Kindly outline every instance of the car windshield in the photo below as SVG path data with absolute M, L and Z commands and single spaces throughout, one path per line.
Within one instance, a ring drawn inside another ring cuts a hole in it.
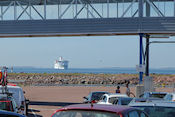
M 12 111 L 12 106 L 10 102 L 8 101 L 0 101 L 0 110 Z
M 164 98 L 164 100 L 168 101 L 172 101 L 173 96 L 171 94 L 167 94 Z
M 70 110 L 66 111 L 61 111 L 56 113 L 51 117 L 121 117 L 115 113 L 97 111 L 91 111 L 77 110 Z
M 168 107 L 154 106 L 137 106 L 137 107 L 146 112 L 149 116 L 150 117 L 174 117 L 175 115 L 175 107 Z
M 121 100 L 121 105 L 128 105 L 132 100 L 132 98 L 123 98 L 119 99 Z
M 106 93 L 104 92 L 95 92 L 97 93 L 92 93 L 92 97 L 91 100 L 100 100 L 101 96 Z

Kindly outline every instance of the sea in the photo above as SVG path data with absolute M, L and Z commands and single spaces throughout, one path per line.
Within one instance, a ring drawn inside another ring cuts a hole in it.
M 13 67 L 13 69 L 9 68 L 8 71 L 8 72 L 19 73 L 80 73 L 97 74 L 137 74 L 136 68 L 70 68 L 66 70 L 63 70 L 51 68 L 43 68 L 27 67 Z M 175 74 L 175 68 L 153 68 L 148 71 L 152 74 Z

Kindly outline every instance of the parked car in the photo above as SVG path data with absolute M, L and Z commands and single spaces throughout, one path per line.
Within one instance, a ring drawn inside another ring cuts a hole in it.
M 119 97 L 115 100 L 114 100 L 112 104 L 115 105 L 127 105 L 134 99 L 130 97 Z
M 98 102 L 100 100 L 101 96 L 105 94 L 109 94 L 109 92 L 101 91 L 96 91 L 98 92 L 94 92 L 88 93 L 90 94 L 86 97 L 82 97 L 84 98 L 84 102 L 82 103 L 92 103 L 90 102 L 94 103 Z
M 165 101 L 175 101 L 175 93 L 167 93 L 167 94 L 164 98 Z
M 21 87 L 17 86 L 7 86 L 7 88 L 10 94 L 11 92 L 12 94 L 12 96 L 15 100 L 17 104 L 17 106 L 21 114 L 27 115 L 27 107 L 28 103 L 27 105 L 26 100 L 24 96 L 24 93 Z M 0 93 L 2 93 L 2 86 L 0 86 Z
M 119 93 L 111 94 L 113 93 L 109 94 L 104 94 L 101 98 L 97 104 L 108 104 L 112 105 L 116 99 L 118 99 L 120 97 L 129 97 L 125 94 L 121 94 Z
M 160 102 L 140 102 L 130 103 L 129 106 L 134 107 L 136 107 L 144 111 L 151 117 L 174 117 L 175 115 L 175 102 L 162 102 L 158 101 Z
M 59 109 L 52 114 L 51 117 L 148 117 L 148 115 L 143 111 L 136 108 L 129 107 L 125 106 L 106 105 L 96 104 L 79 104 L 77 105 L 72 105 Z
M 9 94 L 0 94 L 0 110 L 3 110 L 10 111 L 18 113 L 19 112 L 16 102 L 12 96 L 9 96 Z
M 158 98 L 133 98 L 131 102 L 129 103 L 142 102 L 160 102 L 164 101 L 164 99 Z
M 13 112 L 6 111 L 2 110 L 0 110 L 0 117 L 26 117 L 26 116 Z
M 163 99 L 167 93 L 168 92 L 143 92 L 145 93 L 139 96 L 141 98 L 156 98 Z

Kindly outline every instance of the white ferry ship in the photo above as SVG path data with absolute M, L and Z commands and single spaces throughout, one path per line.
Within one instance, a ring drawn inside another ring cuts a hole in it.
M 68 69 L 68 61 L 67 60 L 63 60 L 63 58 L 61 57 L 59 57 L 59 60 L 56 60 L 54 65 L 54 69 Z

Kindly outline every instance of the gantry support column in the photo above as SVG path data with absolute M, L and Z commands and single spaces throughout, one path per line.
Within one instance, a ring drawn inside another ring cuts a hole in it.
M 140 45 L 139 58 L 139 66 L 142 67 L 142 62 L 143 58 L 142 54 L 143 56 L 143 34 L 141 33 L 139 34 L 140 38 Z M 143 77 L 143 71 L 140 71 L 139 74 L 139 83 L 142 84 L 142 83 L 143 79 L 142 81 Z
M 150 36 L 148 35 L 146 35 L 146 68 L 145 75 L 148 76 L 149 76 L 149 40 Z

